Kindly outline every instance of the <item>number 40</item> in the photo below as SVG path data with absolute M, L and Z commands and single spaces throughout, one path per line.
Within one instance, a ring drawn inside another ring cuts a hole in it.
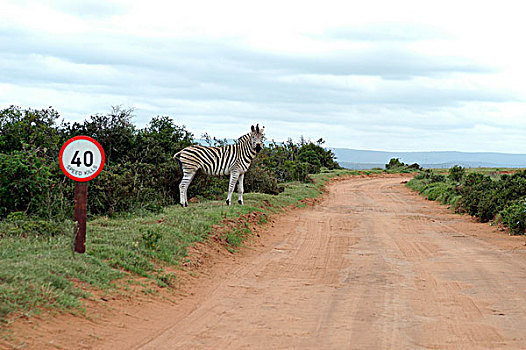
M 90 167 L 93 163 L 94 162 L 93 158 L 93 153 L 89 150 L 88 150 L 84 152 L 83 157 L 83 162 L 86 167 Z M 70 163 L 78 166 L 76 167 L 80 167 L 82 165 L 82 161 L 80 156 L 79 155 L 80 151 L 77 150 L 74 155 Z

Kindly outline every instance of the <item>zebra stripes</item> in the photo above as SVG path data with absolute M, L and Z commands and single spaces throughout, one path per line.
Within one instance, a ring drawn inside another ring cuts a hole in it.
M 245 135 L 241 136 L 236 144 L 219 147 L 209 147 L 197 145 L 187 147 L 174 155 L 174 159 L 178 160 L 183 172 L 183 177 L 179 186 L 180 194 L 180 203 L 182 207 L 188 206 L 187 195 L 187 190 L 197 171 L 200 169 L 206 174 L 219 176 L 224 175 L 230 175 L 228 194 L 226 202 L 230 206 L 233 191 L 236 184 L 238 185 L 239 204 L 243 205 L 243 194 L 244 190 L 243 185 L 244 175 L 248 169 L 251 162 L 262 148 L 264 127 L 260 128 L 257 124 L 256 127 L 251 126 L 251 132 Z

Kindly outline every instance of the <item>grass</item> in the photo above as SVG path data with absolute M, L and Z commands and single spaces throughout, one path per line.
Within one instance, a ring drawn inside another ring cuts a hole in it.
M 359 173 L 343 170 L 339 170 L 313 175 L 313 183 L 289 183 L 283 192 L 276 196 L 257 193 L 244 194 L 245 205 L 225 206 L 222 201 L 206 201 L 192 204 L 187 209 L 178 206 L 166 207 L 160 214 L 113 218 L 101 217 L 88 221 L 86 249 L 86 254 L 74 254 L 72 250 L 73 236 L 69 234 L 58 234 L 55 228 L 52 233 L 45 230 L 31 230 L 38 233 L 25 233 L 24 226 L 0 221 L 0 325 L 8 323 L 17 317 L 31 316 L 45 311 L 84 313 L 82 298 L 90 298 L 89 290 L 98 290 L 110 293 L 123 289 L 122 278 L 128 276 L 142 276 L 162 287 L 177 285 L 177 276 L 173 272 L 165 273 L 165 267 L 179 267 L 187 256 L 187 250 L 192 244 L 207 240 L 214 225 L 219 225 L 222 221 L 236 218 L 254 212 L 261 212 L 257 223 L 264 224 L 269 214 L 276 213 L 291 205 L 303 205 L 302 200 L 316 197 L 321 193 L 326 182 L 333 177 Z M 244 238 L 251 233 L 249 226 L 245 224 L 228 231 L 221 237 L 230 251 L 234 252 L 242 243 Z M 58 223 L 66 228 L 65 232 L 72 232 L 72 222 Z M 144 285 L 144 293 L 152 292 L 151 286 Z
M 408 187 L 418 192 L 429 200 L 438 201 L 444 204 L 450 205 L 453 209 L 461 196 L 454 193 L 455 184 L 443 182 L 438 182 L 429 184 L 422 180 L 418 180 L 412 179 L 405 185 Z

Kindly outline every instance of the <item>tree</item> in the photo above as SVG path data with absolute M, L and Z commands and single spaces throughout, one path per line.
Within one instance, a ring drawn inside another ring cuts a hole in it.
M 406 164 L 402 162 L 401 162 L 399 158 L 391 158 L 389 162 L 385 166 L 386 169 L 392 169 L 406 166 Z
M 134 151 L 135 139 L 135 127 L 132 122 L 133 112 L 133 108 L 124 109 L 120 106 L 112 106 L 111 112 L 107 115 L 93 115 L 82 124 L 76 123 L 72 125 L 64 124 L 67 138 L 79 135 L 84 135 L 92 137 L 100 143 L 104 150 L 106 158 L 106 162 L 109 166 L 114 162 L 121 163 L 127 161 L 135 161 Z
M 10 153 L 14 151 L 20 151 L 25 148 L 39 151 L 39 153 L 53 158 L 55 150 L 60 138 L 55 122 L 59 118 L 59 114 L 51 106 L 47 109 L 37 110 L 31 109 L 23 110 L 15 105 L 0 111 L 0 153 Z
M 136 142 L 137 154 L 135 161 L 152 164 L 159 164 L 165 162 L 170 162 L 174 160 L 172 158 L 175 153 L 183 148 L 193 144 L 193 134 L 185 129 L 185 126 L 181 126 L 175 125 L 172 119 L 167 116 L 158 116 L 153 118 L 145 128 L 137 131 L 137 138 Z

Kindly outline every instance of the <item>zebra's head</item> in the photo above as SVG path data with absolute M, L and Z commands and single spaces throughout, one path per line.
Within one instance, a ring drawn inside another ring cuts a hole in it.
M 252 124 L 251 129 L 251 133 L 250 135 L 252 148 L 254 148 L 258 154 L 260 152 L 263 146 L 263 137 L 264 128 L 263 126 L 260 130 L 259 125 L 258 123 L 255 128 Z

